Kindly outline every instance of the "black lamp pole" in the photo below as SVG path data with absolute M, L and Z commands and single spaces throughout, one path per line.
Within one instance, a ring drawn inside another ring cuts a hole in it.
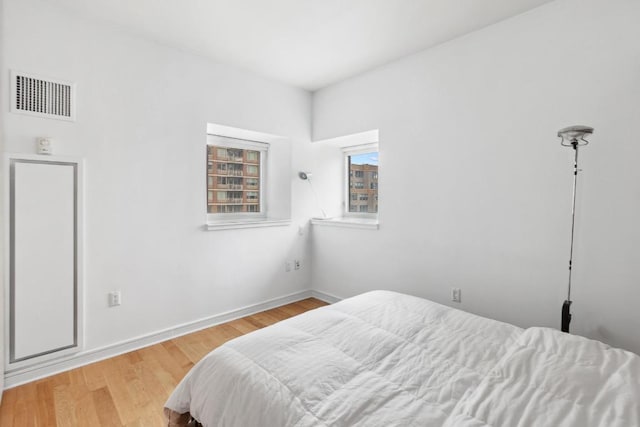
M 571 314 L 571 289 L 575 226 L 576 201 L 577 179 L 579 170 L 578 167 L 578 147 L 589 144 L 585 137 L 593 133 L 593 128 L 585 126 L 573 126 L 559 130 L 558 135 L 562 140 L 560 145 L 572 147 L 575 154 L 574 158 L 572 207 L 572 219 L 569 264 L 568 289 L 567 298 L 564 302 L 562 307 L 561 328 L 562 332 L 569 332 L 572 315 Z

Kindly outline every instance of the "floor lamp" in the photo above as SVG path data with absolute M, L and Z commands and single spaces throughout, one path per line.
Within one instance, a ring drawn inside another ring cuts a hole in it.
M 578 167 L 578 157 L 579 147 L 586 146 L 589 142 L 585 139 L 593 133 L 594 129 L 587 126 L 571 126 L 558 131 L 558 135 L 561 139 L 561 146 L 570 147 L 574 149 L 574 164 L 573 173 L 574 177 L 573 182 L 572 209 L 571 238 L 569 261 L 569 271 L 567 300 L 565 300 L 562 307 L 561 330 L 568 333 L 570 328 L 569 326 L 572 318 L 571 311 L 571 288 L 574 240 L 577 179 L 579 170 Z

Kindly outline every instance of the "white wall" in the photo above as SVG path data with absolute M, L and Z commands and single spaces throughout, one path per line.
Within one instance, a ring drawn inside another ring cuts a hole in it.
M 569 247 L 572 151 L 559 145 L 556 130 L 576 123 L 596 127 L 592 143 L 582 151 L 574 277 L 574 320 L 571 330 L 640 353 L 638 302 L 640 298 L 640 184 L 638 119 L 640 115 L 640 3 L 636 0 L 558 0 L 519 16 L 317 92 L 314 98 L 314 141 L 377 128 L 380 132 L 380 231 L 319 227 L 313 229 L 313 287 L 344 298 L 376 287 L 403 291 L 450 304 L 450 287 L 462 287 L 463 309 L 522 326 L 538 325 L 559 327 L 561 305 L 566 296 L 567 266 Z M 339 197 L 335 182 L 325 185 L 317 178 L 318 192 Z M 322 169 L 324 160 L 320 159 L 314 169 Z
M 0 197 L 0 280 L 4 285 L 5 279 L 6 267 L 4 264 L 5 255 L 3 242 L 5 238 L 4 234 L 5 228 L 5 214 L 4 197 Z M 5 320 L 4 299 L 4 292 L 0 291 L 0 331 L 4 331 Z M 4 114 L 0 113 L 0 154 L 4 148 Z M 4 19 L 0 19 L 0 52 L 4 52 Z M 0 367 L 4 367 L 4 356 L 5 352 L 4 345 L 4 339 L 0 338 Z M 0 402 L 2 398 L 2 391 L 4 387 L 4 376 L 0 374 Z M 4 17 L 4 0 L 0 0 L 0 17 Z M 0 70 L 4 70 L 4 57 L 0 53 Z M 4 177 L 3 162 L 0 161 L 0 176 Z M 4 93 L 1 89 L 0 94 Z M 0 85 L 2 80 L 0 77 Z
M 0 150 L 32 154 L 36 136 L 54 137 L 57 154 L 86 157 L 86 343 L 89 350 L 311 287 L 344 297 L 375 288 L 396 289 L 448 303 L 450 286 L 463 288 L 463 309 L 522 325 L 558 326 L 560 307 L 565 295 L 571 187 L 571 150 L 561 148 L 554 135 L 559 128 L 579 122 L 596 127 L 593 143 L 583 151 L 574 291 L 574 331 L 640 352 L 640 320 L 635 307 L 640 295 L 639 228 L 635 222 L 640 209 L 637 132 L 634 126 L 640 114 L 640 49 L 640 2 L 632 0 L 558 0 L 528 13 L 315 93 L 313 140 L 380 128 L 381 164 L 380 231 L 317 227 L 311 248 L 306 218 L 321 215 L 308 184 L 294 177 L 297 170 L 311 170 L 321 204 L 330 216 L 338 213 L 342 203 L 335 148 L 310 145 L 310 94 L 200 57 L 147 41 L 112 27 L 81 19 L 36 0 L 0 0 L 3 7 L 0 63 L 2 96 L 8 96 L 10 68 L 78 82 L 78 119 L 75 124 L 8 113 L 8 102 L 0 102 Z M 207 121 L 292 137 L 293 223 L 291 227 L 204 232 L 204 147 Z M 124 305 L 108 309 L 107 292 L 120 288 Z M 303 270 L 284 273 L 284 259 L 303 258 Z
M 5 0 L 2 81 L 2 131 L 8 152 L 33 153 L 36 136 L 54 137 L 56 154 L 86 158 L 85 256 L 86 348 L 90 350 L 230 310 L 308 289 L 310 285 L 310 268 L 305 268 L 309 251 L 307 218 L 311 216 L 309 195 L 291 173 L 293 193 L 293 225 L 285 227 L 204 232 L 206 199 L 205 150 L 207 121 L 292 138 L 293 170 L 303 169 L 310 161 L 310 93 L 128 34 L 122 30 L 80 18 L 36 0 Z M 77 83 L 77 123 L 42 119 L 8 112 L 9 68 Z M 107 307 L 107 293 L 115 288 L 122 291 L 122 306 L 114 308 Z M 303 260 L 303 270 L 285 273 L 285 260 L 295 258 Z M 297 233 L 299 224 L 306 227 L 302 236 Z

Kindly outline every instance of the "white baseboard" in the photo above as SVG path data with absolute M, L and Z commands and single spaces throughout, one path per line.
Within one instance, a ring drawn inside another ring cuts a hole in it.
M 329 303 L 341 300 L 335 296 L 312 290 L 305 290 L 222 313 L 166 329 L 133 338 L 99 348 L 84 351 L 34 366 L 9 371 L 5 372 L 5 389 L 10 388 L 42 378 L 122 354 L 213 326 L 304 299 L 313 297 Z
M 328 303 L 331 304 L 341 301 L 343 298 L 338 297 L 334 295 L 315 290 L 311 289 L 313 290 L 310 290 L 311 296 L 312 297 Z

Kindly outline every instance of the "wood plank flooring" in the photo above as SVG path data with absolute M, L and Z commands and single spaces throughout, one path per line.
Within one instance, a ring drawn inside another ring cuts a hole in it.
M 310 298 L 213 327 L 125 354 L 4 391 L 0 409 L 0 427 L 54 427 L 81 426 L 85 427 L 106 426 L 149 427 L 166 425 L 161 410 L 170 393 L 193 365 L 213 349 L 233 338 L 326 304 L 316 299 Z

